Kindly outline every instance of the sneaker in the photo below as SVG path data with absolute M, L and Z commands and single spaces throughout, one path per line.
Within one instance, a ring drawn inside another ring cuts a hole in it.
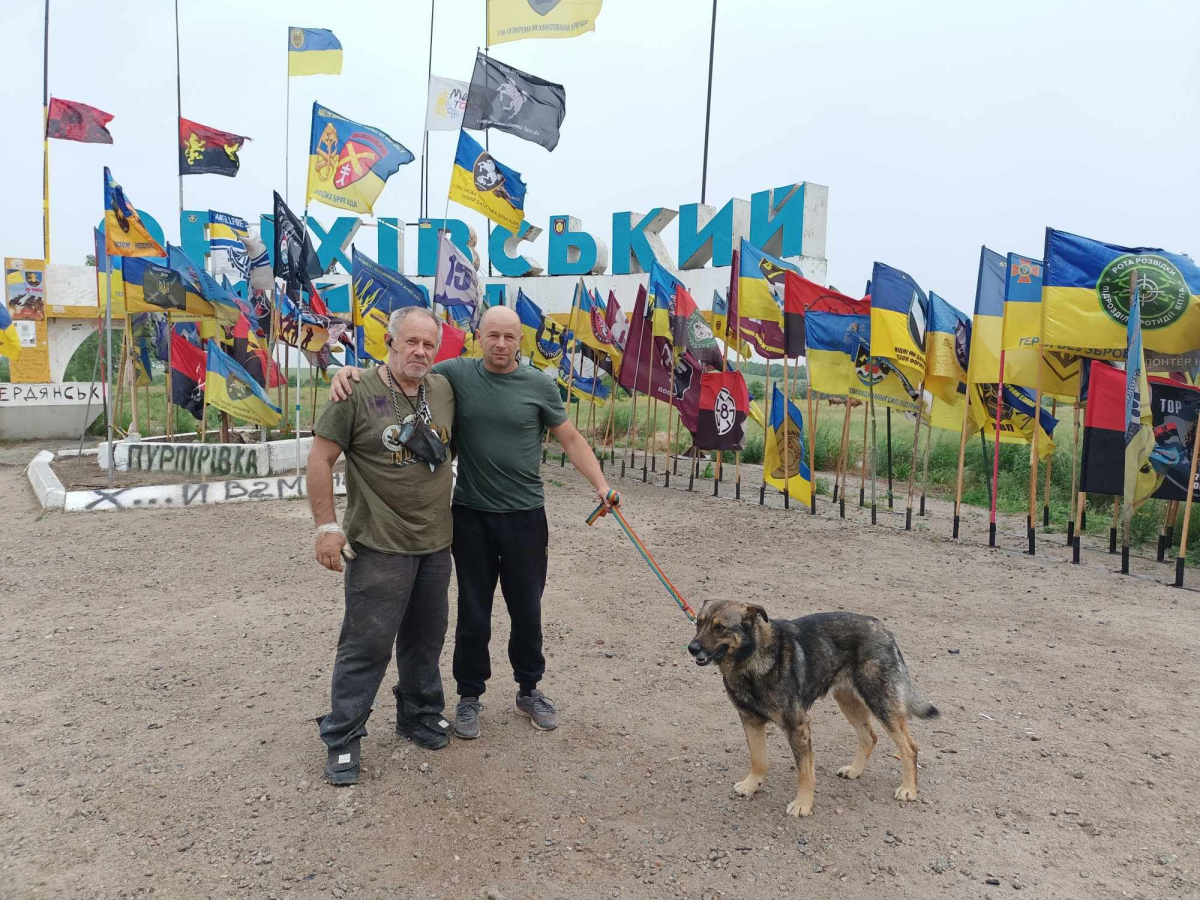
M 457 704 L 455 720 L 453 728 L 455 733 L 459 738 L 470 740 L 478 738 L 480 734 L 479 713 L 485 704 L 476 697 L 461 697 Z
M 328 753 L 327 764 L 325 768 L 325 777 L 330 784 L 336 786 L 344 786 L 357 784 L 360 773 L 360 741 L 356 739 L 346 746 L 339 748 L 329 748 Z
M 440 714 L 421 714 L 414 718 L 398 716 L 396 727 L 397 733 L 427 750 L 435 750 L 443 748 L 449 743 L 448 733 L 450 729 L 450 723 Z
M 539 690 L 535 689 L 527 696 L 522 696 L 518 693 L 515 705 L 517 713 L 528 717 L 535 728 L 545 731 L 553 730 L 559 725 L 555 706 Z

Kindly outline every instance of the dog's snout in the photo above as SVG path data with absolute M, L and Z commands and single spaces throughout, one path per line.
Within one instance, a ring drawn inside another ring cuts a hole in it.
M 691 655 L 696 656 L 702 651 L 702 648 L 698 638 L 694 638 L 688 645 L 688 650 Z

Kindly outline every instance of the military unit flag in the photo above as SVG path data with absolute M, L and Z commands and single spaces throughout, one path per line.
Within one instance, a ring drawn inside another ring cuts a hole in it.
M 323 272 L 302 220 L 289 209 L 281 196 L 275 191 L 273 220 L 274 231 L 273 276 L 284 281 L 286 292 L 297 292 L 305 289 L 311 279 L 320 277 Z
M 115 182 L 109 169 L 104 167 L 105 251 L 107 255 L 126 257 L 164 257 L 167 253 L 160 243 L 152 237 L 133 205 L 129 202 L 120 185 Z
M 694 442 L 696 448 L 703 450 L 742 450 L 745 437 L 744 425 L 749 411 L 750 400 L 745 380 L 740 372 L 705 372 L 701 377 L 698 419 Z
M 965 383 L 969 366 L 969 352 L 971 341 L 971 328 L 969 318 L 931 290 L 929 297 L 929 316 L 927 336 L 927 354 L 925 378 L 925 389 L 951 405 L 956 402 L 960 385 Z
M 499 162 L 465 131 L 461 130 L 451 176 L 449 199 L 476 210 L 515 234 L 524 218 L 524 207 L 526 187 L 521 174 Z
M 776 292 L 784 289 L 785 273 L 791 271 L 797 275 L 801 274 L 796 267 L 762 251 L 743 238 L 740 244 L 738 278 L 738 315 L 743 318 L 783 324 L 783 304 Z
M 51 97 L 47 113 L 46 130 L 46 138 L 89 143 L 113 144 L 113 138 L 106 126 L 113 119 L 113 115 L 86 104 Z
M 335 208 L 361 215 L 371 213 L 373 205 L 389 177 L 415 158 L 411 151 L 379 129 L 350 120 L 314 102 L 310 136 L 309 165 L 305 202 L 315 199 Z
M 485 0 L 487 7 L 488 45 L 492 45 L 524 39 L 570 38 L 595 30 L 595 21 L 601 11 L 603 0 Z
M 446 307 L 465 307 L 473 312 L 477 309 L 483 293 L 472 258 L 455 245 L 446 231 L 440 231 L 438 260 L 435 278 L 434 302 Z
M 157 264 L 141 258 L 127 258 L 122 265 L 125 307 L 128 313 L 155 313 L 174 312 L 182 314 L 200 316 L 214 316 L 214 308 L 178 270 Z
M 241 366 L 230 356 L 222 351 L 215 340 L 209 340 L 206 361 L 205 394 L 207 404 L 228 413 L 234 417 L 266 427 L 276 427 L 281 419 L 281 411 L 271 401 L 269 396 L 261 385 Z
M 539 145 L 552 152 L 559 142 L 559 131 L 565 116 L 565 87 L 516 69 L 478 52 L 470 86 L 461 126 L 474 130 L 496 129 Z
M 342 46 L 331 30 L 290 27 L 288 31 L 288 76 L 301 76 L 321 74 L 340 74 L 342 63 Z
M 411 306 L 429 307 L 429 302 L 419 288 L 399 273 L 372 260 L 352 247 L 352 292 L 357 330 L 355 345 L 360 359 L 372 359 L 382 363 L 388 354 L 385 339 L 391 313 L 399 309 Z
M 926 365 L 925 338 L 928 314 L 928 298 L 918 284 L 907 273 L 876 261 L 873 268 L 871 283 L 871 355 L 891 361 L 911 379 L 918 380 L 924 376 Z
M 764 466 L 764 481 L 781 491 L 786 491 L 791 497 L 807 506 L 812 505 L 812 476 L 808 465 L 805 451 L 803 418 L 799 410 L 790 400 L 786 400 L 786 415 L 784 397 L 777 385 L 772 385 L 769 426 L 765 433 Z
M 515 308 L 520 320 L 522 329 L 521 354 L 535 367 L 543 370 L 553 367 L 557 368 L 563 355 L 562 338 L 559 324 L 544 315 L 539 307 L 519 289 Z
M 169 339 L 171 343 L 171 395 L 172 403 L 187 410 L 197 421 L 203 417 L 206 359 L 204 351 L 172 328 Z
M 240 165 L 239 152 L 243 144 L 250 139 L 244 136 L 226 132 L 182 118 L 179 118 L 179 175 L 202 174 L 217 174 L 232 177 L 237 175 Z

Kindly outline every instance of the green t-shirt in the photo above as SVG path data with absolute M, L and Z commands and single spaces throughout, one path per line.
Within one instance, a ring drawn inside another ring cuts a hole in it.
M 437 363 L 432 372 L 445 376 L 453 388 L 458 411 L 455 440 L 458 457 L 457 477 L 453 505 L 494 512 L 505 512 L 538 509 L 544 505 L 544 491 L 540 475 L 541 449 L 544 430 L 560 425 L 568 418 L 557 386 L 553 380 L 532 366 L 522 365 L 509 374 L 489 373 L 480 358 L 458 358 Z
M 453 529 L 450 508 L 453 474 L 449 459 L 433 469 L 396 442 L 394 433 L 388 434 L 393 443 L 385 443 L 385 430 L 397 424 L 395 408 L 388 385 L 382 380 L 383 366 L 367 372 L 348 401 L 327 404 L 318 420 L 314 433 L 340 445 L 346 456 L 347 506 L 343 526 L 348 542 L 358 542 L 376 551 L 404 555 L 425 555 L 448 548 L 452 541 Z M 431 413 L 431 424 L 445 445 L 450 443 L 455 417 L 455 396 L 447 379 L 430 373 L 425 379 L 426 397 Z M 397 391 L 401 415 L 407 416 L 418 401 L 414 395 L 411 406 Z

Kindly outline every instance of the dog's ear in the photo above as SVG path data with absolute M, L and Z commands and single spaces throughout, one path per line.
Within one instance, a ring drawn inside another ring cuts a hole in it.
M 746 617 L 752 619 L 757 616 L 761 616 L 764 622 L 769 622 L 768 615 L 763 607 L 756 605 L 750 605 L 746 607 Z

